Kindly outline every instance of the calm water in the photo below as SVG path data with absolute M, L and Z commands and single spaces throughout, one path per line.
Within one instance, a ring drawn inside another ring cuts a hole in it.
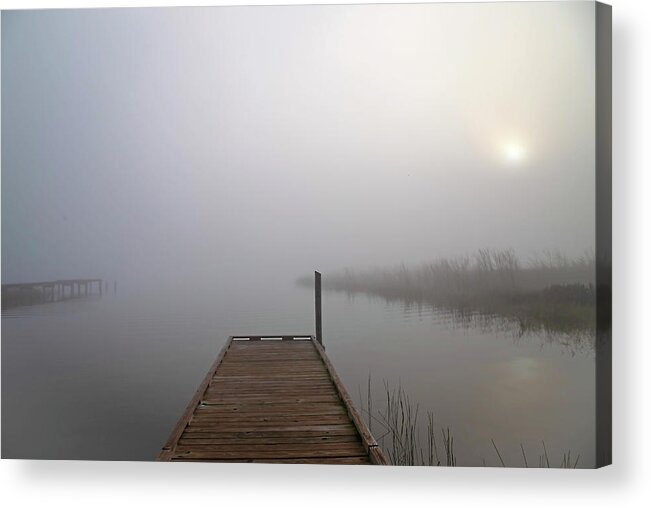
M 121 288 L 117 295 L 13 309 L 2 314 L 2 458 L 153 460 L 228 335 L 248 333 L 311 333 L 313 328 L 313 303 L 311 291 L 282 284 L 264 293 L 238 295 L 225 291 L 129 291 Z M 437 424 L 451 428 L 458 465 L 500 465 L 490 439 L 496 442 L 507 465 L 523 466 L 520 444 L 524 445 L 530 465 L 537 464 L 544 439 L 552 465 L 559 465 L 563 452 L 580 453 L 579 467 L 594 466 L 594 354 L 589 347 L 577 347 L 566 337 L 547 337 L 538 333 L 519 336 L 511 327 L 495 320 L 462 322 L 441 311 L 340 293 L 324 293 L 324 346 L 352 396 L 365 401 L 367 380 L 371 373 L 374 408 L 382 409 L 385 381 L 394 387 L 400 384 L 419 407 L 423 422 L 421 433 L 425 444 L 425 413 L 433 410 Z

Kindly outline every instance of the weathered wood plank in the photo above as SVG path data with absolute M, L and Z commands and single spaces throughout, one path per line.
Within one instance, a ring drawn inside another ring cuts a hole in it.
M 276 426 L 280 425 L 289 426 L 301 426 L 315 424 L 336 424 L 345 423 L 349 421 L 348 415 L 319 415 L 297 416 L 271 417 L 261 416 L 251 417 L 243 416 L 230 418 L 222 417 L 199 417 L 193 416 L 187 426 L 200 427 L 208 427 L 218 425 L 236 425 L 242 423 L 253 427 Z
M 216 409 L 210 410 L 205 409 L 195 411 L 195 416 L 200 416 L 223 417 L 230 418 L 238 416 L 240 419 L 258 416 L 267 416 L 271 417 L 278 416 L 283 416 L 288 414 L 305 416 L 308 415 L 339 415 L 346 414 L 345 408 L 332 404 L 325 403 L 311 405 L 317 407 L 302 407 L 304 404 L 298 404 L 299 408 L 285 407 L 268 406 L 266 411 L 264 406 L 257 406 L 253 408 L 244 409 L 231 406 L 233 405 L 226 406 L 226 410 L 223 406 L 210 406 Z
M 301 437 L 296 436 L 292 433 L 287 433 L 282 437 L 253 437 L 236 439 L 230 438 L 220 438 L 197 436 L 197 434 L 185 434 L 179 441 L 179 446 L 210 445 L 217 445 L 226 447 L 236 445 L 243 445 L 266 444 L 270 445 L 287 444 L 311 444 L 331 442 L 350 442 L 361 443 L 357 434 L 328 436 L 321 435 Z
M 282 463 L 305 464 L 327 464 L 332 465 L 336 464 L 341 465 L 354 465 L 371 464 L 366 456 L 360 456 L 358 457 L 331 457 L 327 459 L 320 459 L 316 458 L 306 459 L 295 459 L 259 460 L 250 461 L 256 463 Z
M 254 391 L 247 393 L 230 390 L 223 391 L 217 390 L 205 391 L 205 400 L 214 400 L 229 399 L 236 398 L 235 402 L 252 403 L 254 400 L 263 403 L 266 401 L 270 403 L 279 403 L 286 399 L 288 403 L 294 403 L 299 402 L 303 399 L 317 402 L 338 401 L 337 393 L 329 393 L 324 390 L 320 391 L 315 391 L 292 389 L 284 393 L 281 391 L 274 392 Z
M 223 380 L 236 381 L 238 380 L 243 381 L 262 382 L 266 381 L 270 382 L 281 381 L 292 381 L 296 383 L 304 382 L 307 384 L 312 380 L 328 380 L 330 379 L 326 371 L 316 374 L 294 374 L 290 373 L 280 374 L 269 374 L 262 380 L 257 376 L 247 374 L 229 375 L 223 375 L 221 372 L 213 377 L 213 381 L 215 382 Z
M 355 457 L 334 457 L 324 458 L 302 458 L 280 459 L 229 459 L 216 460 L 204 459 L 173 458 L 170 460 L 177 462 L 204 462 L 227 463 L 244 463 L 293 464 L 316 464 L 339 465 L 366 465 L 371 464 L 367 456 L 357 456 Z
M 189 444 L 185 444 L 177 446 L 175 455 L 180 455 L 188 452 L 195 453 L 243 453 L 250 454 L 251 458 L 256 458 L 255 452 L 278 453 L 279 457 L 286 453 L 295 452 L 302 454 L 302 456 L 317 456 L 317 452 L 326 452 L 336 456 L 345 456 L 362 455 L 366 453 L 360 441 L 338 442 L 292 443 L 268 443 L 256 444 L 244 442 L 232 443 L 228 445 L 218 444 L 201 444 L 191 440 Z
M 248 449 L 244 449 L 236 451 L 225 450 L 219 447 L 198 449 L 187 449 L 183 447 L 179 447 L 174 454 L 174 458 L 190 458 L 221 459 L 262 459 L 305 458 L 343 457 L 358 456 L 367 457 L 367 453 L 361 445 L 354 447 L 344 447 L 338 448 L 316 449 L 312 447 L 296 450 L 278 449 L 254 450 Z
M 244 387 L 240 388 L 226 387 L 212 387 L 205 392 L 207 396 L 224 394 L 247 395 L 259 395 L 262 393 L 270 395 L 280 394 L 285 395 L 290 395 L 294 394 L 299 395 L 317 395 L 324 394 L 324 392 L 335 389 L 332 385 L 324 385 L 326 386 L 312 387 L 290 387 L 286 388 L 278 387 L 271 388 L 259 387 Z
M 280 436 L 288 434 L 299 436 L 332 435 L 353 434 L 357 435 L 357 429 L 350 423 L 345 424 L 314 425 L 306 426 L 294 426 L 290 427 L 284 426 L 271 427 L 263 429 L 251 427 L 246 425 L 237 427 L 235 430 L 228 430 L 222 426 L 209 429 L 195 428 L 188 427 L 182 436 L 186 436 L 192 433 L 216 435 L 227 435 L 234 438 L 253 436 Z
M 290 390 L 283 392 L 282 390 L 272 391 L 265 393 L 261 391 L 245 391 L 239 392 L 235 390 L 227 390 L 225 391 L 214 391 L 206 392 L 202 403 L 207 405 L 211 404 L 206 400 L 213 400 L 236 399 L 233 403 L 252 404 L 257 403 L 262 404 L 266 403 L 271 404 L 285 403 L 292 404 L 311 401 L 313 403 L 318 403 L 337 402 L 337 397 L 330 393 L 323 393 L 323 391 L 310 391 Z
M 223 390 L 262 389 L 266 390 L 281 389 L 320 389 L 322 390 L 334 387 L 334 385 L 330 380 L 324 379 L 317 379 L 311 381 L 304 386 L 297 386 L 296 382 L 275 381 L 263 380 L 258 380 L 248 379 L 250 380 L 226 381 L 214 381 L 210 384 L 209 389 L 216 390 Z

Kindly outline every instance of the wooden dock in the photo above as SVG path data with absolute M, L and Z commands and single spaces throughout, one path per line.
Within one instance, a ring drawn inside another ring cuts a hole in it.
M 347 464 L 387 464 L 386 458 L 358 413 L 319 341 L 311 335 L 239 336 L 230 337 L 196 392 L 159 455 L 158 461 L 192 461 Z
M 24 305 L 40 304 L 90 296 L 94 291 L 97 286 L 97 293 L 102 297 L 104 280 L 96 278 L 86 278 L 82 279 L 76 279 L 56 280 L 40 282 L 6 284 L 2 284 L 2 308 Z

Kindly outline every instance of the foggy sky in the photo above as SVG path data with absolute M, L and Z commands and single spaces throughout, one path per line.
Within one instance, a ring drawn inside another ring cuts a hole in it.
M 308 271 L 422 262 L 440 255 L 459 255 L 480 247 L 512 247 L 523 257 L 544 249 L 557 249 L 574 256 L 594 245 L 594 101 L 594 3 L 540 3 L 62 10 L 2 12 L 2 278 L 4 283 L 84 276 L 136 281 L 198 279 L 236 281 L 243 274 L 292 278 Z M 513 145 L 523 154 L 519 162 L 507 159 Z

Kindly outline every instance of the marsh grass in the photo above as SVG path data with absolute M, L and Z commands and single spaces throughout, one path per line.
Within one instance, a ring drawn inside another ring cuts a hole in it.
M 373 412 L 371 388 L 371 376 L 369 375 L 367 384 L 366 405 L 361 401 L 362 413 L 365 417 L 370 431 L 374 426 L 381 429 L 377 435 L 378 442 L 393 465 L 407 465 L 456 466 L 456 457 L 454 451 L 454 438 L 449 429 L 435 425 L 434 415 L 431 411 L 426 414 L 427 420 L 426 445 L 422 447 L 419 430 L 420 420 L 420 409 L 419 404 L 413 402 L 401 386 L 391 387 L 385 380 L 384 385 L 384 407 Z
M 413 401 L 400 384 L 393 387 L 385 380 L 383 384 L 384 396 L 384 406 L 380 409 L 372 410 L 371 377 L 369 373 L 367 385 L 366 404 L 360 390 L 361 411 L 370 429 L 374 425 L 381 430 L 374 435 L 392 465 L 419 466 L 457 466 L 457 456 L 455 450 L 455 439 L 449 427 L 437 424 L 432 411 L 426 411 L 425 437 L 421 440 L 421 413 L 419 404 Z M 555 467 L 573 469 L 577 468 L 580 458 L 580 454 L 573 456 L 571 449 L 564 453 L 557 466 L 552 465 L 545 442 L 541 440 L 541 452 L 537 457 L 537 468 Z M 491 442 L 498 464 L 502 467 L 531 467 L 523 444 L 520 445 L 523 463 L 507 464 L 495 440 L 491 438 Z M 482 457 L 482 464 L 486 466 L 486 460 Z
M 407 302 L 424 302 L 438 307 L 452 309 L 464 313 L 478 312 L 488 316 L 502 316 L 516 321 L 524 331 L 539 330 L 564 333 L 584 332 L 593 333 L 596 326 L 595 256 L 589 252 L 572 260 L 558 252 L 546 252 L 523 263 L 512 249 L 495 250 L 480 249 L 473 254 L 454 258 L 441 258 L 412 268 L 402 264 L 394 268 L 361 270 L 348 269 L 324 277 L 324 289 L 374 295 L 390 300 L 401 300 Z M 297 279 L 299 285 L 311 286 L 312 281 L 309 276 Z

